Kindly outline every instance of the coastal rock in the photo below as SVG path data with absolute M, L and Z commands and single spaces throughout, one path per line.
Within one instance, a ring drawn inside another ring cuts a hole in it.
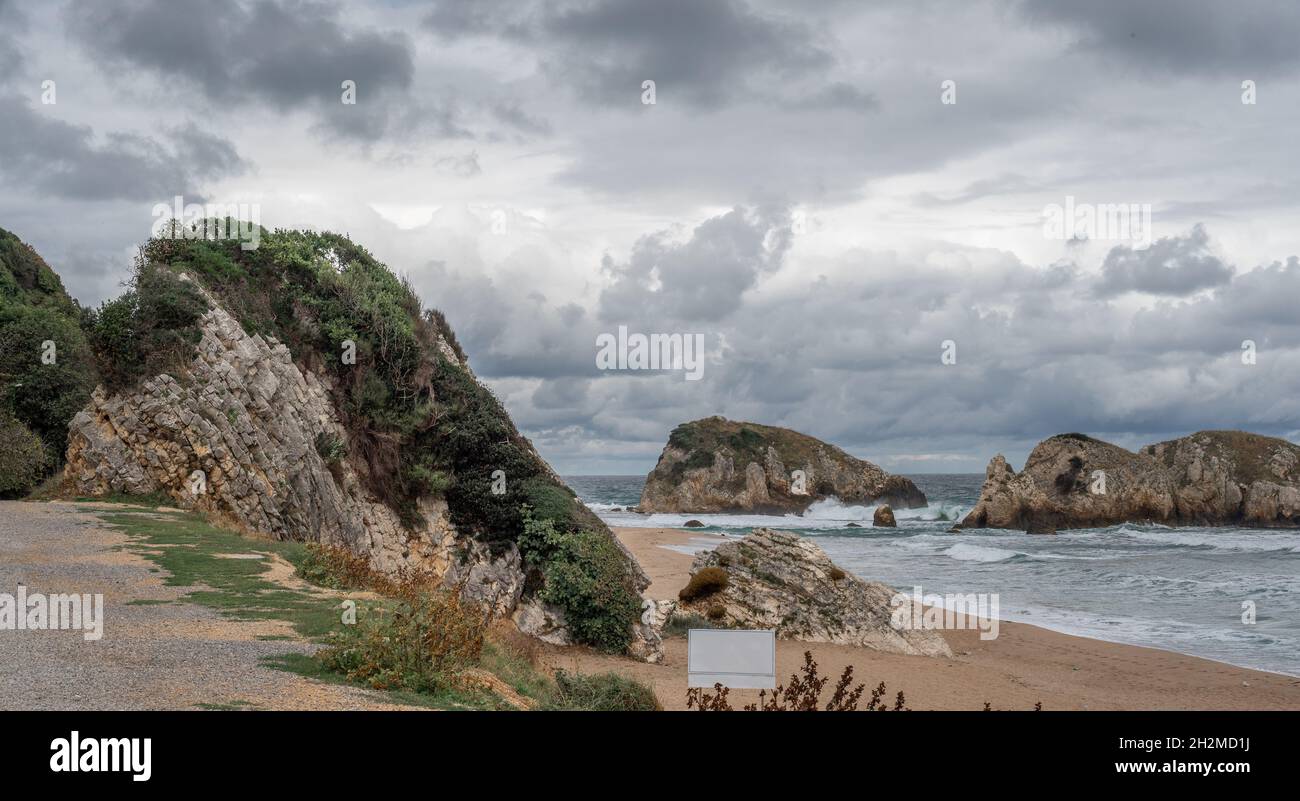
M 683 604 L 684 610 L 705 616 L 711 609 L 722 608 L 722 621 L 742 628 L 774 628 L 780 638 L 868 647 L 891 653 L 952 656 L 948 646 L 939 631 L 896 629 L 890 623 L 895 609 L 910 608 L 910 599 L 892 606 L 897 591 L 882 583 L 865 581 L 837 567 L 817 545 L 792 533 L 760 527 L 742 540 L 724 543 L 695 557 L 692 574 L 713 566 L 727 571 L 726 587 Z M 910 619 L 910 610 L 902 613 Z
M 801 512 L 816 501 L 833 497 L 847 504 L 864 505 L 883 502 L 902 509 L 926 506 L 925 496 L 909 479 L 888 473 L 873 464 L 854 458 L 832 444 L 786 429 L 713 417 L 680 425 L 673 430 L 657 464 L 647 478 L 639 506 L 639 511 L 687 513 L 739 512 L 780 514 Z
M 519 631 L 553 645 L 571 645 L 572 641 L 565 619 L 563 610 L 534 598 L 518 605 L 513 614 L 512 619 Z
M 700 528 L 704 527 L 704 523 L 698 520 L 693 519 L 686 521 L 683 525 L 687 528 Z
M 70 424 L 65 475 L 81 495 L 165 493 L 181 507 L 201 511 L 218 523 L 250 535 L 327 544 L 364 556 L 374 569 L 392 576 L 407 571 L 433 574 L 501 617 L 515 616 L 525 630 L 553 643 L 569 641 L 563 615 L 536 603 L 524 604 L 526 566 L 513 542 L 493 548 L 455 529 L 445 500 L 434 495 L 418 499 L 413 520 L 404 521 L 367 487 L 365 461 L 346 458 L 349 432 L 340 417 L 330 374 L 303 368 L 275 337 L 250 334 L 207 290 L 199 288 L 211 307 L 198 323 L 201 334 L 193 360 L 186 367 L 144 379 L 132 389 L 110 393 L 100 386 Z M 651 660 L 662 650 L 659 637 L 651 628 L 637 625 L 630 651 Z M 627 563 L 635 590 L 643 590 L 650 582 L 629 552 L 615 540 Z M 467 364 L 448 346 L 442 350 L 472 377 Z
M 891 507 L 887 504 L 883 504 L 877 507 L 873 515 L 873 526 L 878 527 L 896 527 L 896 521 Z
M 1019 529 L 1035 533 L 1052 533 L 1060 529 L 1100 527 L 1127 522 L 1151 522 L 1169 525 L 1234 525 L 1264 527 L 1300 527 L 1300 447 L 1280 439 L 1236 431 L 1207 431 L 1141 448 L 1137 453 L 1079 434 L 1058 435 L 1043 441 L 1032 451 L 1022 472 L 1015 473 L 1000 454 L 989 463 L 979 501 L 961 524 L 964 529 L 985 527 Z
M 454 561 L 482 559 L 482 550 L 465 555 L 442 500 L 424 501 L 420 526 L 408 530 L 393 511 L 369 493 L 347 460 L 328 461 L 317 447 L 318 440 L 344 442 L 347 434 L 337 415 L 328 387 L 313 371 L 304 371 L 294 362 L 288 348 L 274 339 L 250 334 L 205 291 L 212 307 L 200 322 L 202 334 L 194 361 L 178 376 L 162 374 L 144 380 L 135 390 L 110 395 L 101 385 L 71 423 L 65 475 L 82 495 L 166 493 L 182 507 L 198 510 L 243 533 L 285 540 L 308 540 L 343 547 L 368 558 L 375 570 L 393 574 L 404 568 L 445 573 Z

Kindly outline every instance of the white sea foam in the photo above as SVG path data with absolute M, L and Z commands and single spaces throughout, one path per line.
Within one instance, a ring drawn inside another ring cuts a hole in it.
M 1288 532 L 1248 529 L 1209 529 L 1141 528 L 1121 526 L 1114 533 L 1136 540 L 1163 545 L 1194 547 L 1207 547 L 1222 551 L 1247 552 L 1283 552 L 1300 553 L 1300 535 Z
M 969 561 L 986 563 L 1001 562 L 1023 554 L 1016 551 L 967 543 L 959 543 L 948 548 L 943 554 L 959 561 Z

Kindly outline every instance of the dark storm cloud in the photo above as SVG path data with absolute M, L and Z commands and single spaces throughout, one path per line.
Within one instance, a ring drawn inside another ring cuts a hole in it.
M 1272 348 L 1300 348 L 1300 317 L 1295 310 L 1295 299 L 1300 291 L 1300 259 L 1292 255 L 1284 262 L 1275 262 L 1238 275 L 1230 282 L 1208 295 L 1186 303 L 1163 303 L 1138 313 L 1134 321 L 1132 347 L 1137 351 L 1167 353 L 1213 355 L 1236 349 L 1247 339 Z M 1289 394 L 1296 394 L 1297 387 L 1280 388 Z
M 443 310 L 467 353 L 471 354 L 474 371 L 485 378 L 527 377 L 563 377 L 566 381 L 595 375 L 594 360 L 595 323 L 585 317 L 584 309 L 560 298 L 551 299 L 527 286 L 497 282 L 473 271 L 455 269 L 442 262 L 434 262 L 410 276 L 414 285 L 432 305 Z
M 432 10 L 425 17 L 424 24 L 442 38 L 453 39 L 463 36 L 488 34 L 509 36 L 513 38 L 526 38 L 529 34 L 527 20 L 536 10 L 525 0 L 477 0 L 471 3 L 460 0 L 435 0 Z
M 0 0 L 0 85 L 21 69 L 22 60 L 18 35 L 27 29 L 27 21 L 14 0 Z
M 1130 292 L 1143 292 L 1160 295 L 1185 296 L 1207 288 L 1224 284 L 1231 280 L 1233 269 L 1212 252 L 1207 231 L 1203 225 L 1197 224 L 1187 236 L 1161 238 L 1147 248 L 1139 250 L 1127 245 L 1116 246 L 1110 250 L 1103 263 L 1101 276 L 1095 288 L 1098 296 L 1111 297 Z
M 410 42 L 403 33 L 353 29 L 337 7 L 321 3 L 263 0 L 214 6 L 204 0 L 139 0 L 125 4 L 79 4 L 68 10 L 68 28 L 93 54 L 109 60 L 151 70 L 165 82 L 180 80 L 199 88 L 208 99 L 222 105 L 256 100 L 286 110 L 308 107 L 333 112 L 324 119 L 341 136 L 372 137 L 395 110 L 384 104 L 389 98 L 404 95 L 412 84 L 414 68 Z M 344 107 L 340 100 L 344 80 L 356 82 L 358 105 Z M 351 113 L 337 114 L 336 105 Z
M 1095 294 L 1095 276 L 1068 263 L 1034 267 L 1005 252 L 942 245 L 926 256 L 849 250 L 825 266 L 828 274 L 770 293 L 762 280 L 770 275 L 755 243 L 766 238 L 754 212 L 738 210 L 704 222 L 683 242 L 668 247 L 656 233 L 642 238 L 621 269 L 614 271 L 595 318 L 525 295 L 525 288 L 497 286 L 468 304 L 466 295 L 449 304 L 457 328 L 482 335 L 468 345 L 477 369 L 488 352 L 486 377 L 506 395 L 515 418 L 559 459 L 591 460 L 576 449 L 581 441 L 603 443 L 633 470 L 647 467 L 676 423 L 712 414 L 788 426 L 839 444 L 869 459 L 912 453 L 937 462 L 895 462 L 901 468 L 978 470 L 997 450 L 1019 460 L 1038 439 L 1074 429 L 1135 445 L 1205 428 L 1238 427 L 1284 436 L 1300 427 L 1300 404 L 1278 403 L 1300 392 L 1300 321 L 1293 300 L 1300 295 L 1300 258 L 1228 275 L 1212 291 L 1188 300 L 1161 300 L 1134 312 Z M 692 330 L 706 330 L 709 354 L 702 380 L 687 383 L 680 373 L 593 372 L 593 332 L 609 329 L 609 312 L 631 315 L 656 331 L 686 330 L 677 321 L 711 303 L 724 305 Z M 1164 247 L 1194 258 L 1209 236 L 1196 230 Z M 1258 344 L 1259 366 L 1241 363 L 1241 343 L 1248 339 Z M 725 280 L 701 289 L 715 274 L 698 266 L 730 261 Z M 939 357 L 945 340 L 957 344 L 957 364 L 945 366 Z M 440 293 L 457 282 L 440 278 L 432 283 Z
M 240 158 L 232 143 L 189 125 L 174 129 L 159 138 L 112 131 L 97 138 L 91 129 L 45 116 L 19 97 L 0 97 L 0 104 L 7 112 L 0 116 L 0 174 L 9 182 L 24 185 L 42 193 L 73 200 L 112 200 L 161 201 L 181 193 L 199 199 L 199 190 L 206 181 L 244 172 L 250 166 Z
M 1212 0 L 1093 0 L 1079 4 L 1054 0 L 1025 0 L 1020 7 L 1024 17 L 1034 23 L 1061 26 L 1078 36 L 1078 47 L 1107 56 L 1117 56 L 1129 62 L 1175 72 L 1201 72 L 1225 74 L 1246 79 L 1278 69 L 1292 70 L 1300 63 L 1300 48 L 1295 47 L 1300 35 L 1300 6 L 1291 0 L 1241 0 L 1229 3 Z
M 427 26 L 443 37 L 490 34 L 503 36 L 534 49 L 545 74 L 574 88 L 586 98 L 606 104 L 638 107 L 643 80 L 655 80 L 658 93 L 697 107 L 713 107 L 733 101 L 763 82 L 809 75 L 832 65 L 835 60 L 810 28 L 788 16 L 766 13 L 738 0 L 707 1 L 669 0 L 647 3 L 636 0 L 598 0 L 582 3 L 486 4 L 439 3 L 426 19 Z M 853 87 L 839 86 L 817 94 L 817 101 L 826 104 L 863 105 L 869 97 Z
M 625 323 L 638 320 L 712 321 L 722 319 L 740 306 L 744 292 L 754 286 L 761 275 L 779 268 L 792 240 L 790 211 L 782 208 L 749 209 L 739 208 L 708 220 L 696 227 L 687 241 L 675 244 L 667 231 L 642 237 L 634 244 L 629 260 L 621 264 L 606 256 L 604 267 L 615 279 L 601 295 L 599 315 L 604 320 Z
M 715 106 L 735 98 L 738 87 L 749 85 L 755 78 L 793 76 L 828 67 L 833 61 L 807 28 L 792 21 L 761 14 L 744 3 L 727 0 L 701 3 L 694 0 L 667 0 L 651 4 L 630 0 L 605 0 L 585 6 L 555 11 L 545 17 L 539 34 L 560 46 L 551 51 L 546 66 L 559 77 L 576 83 L 592 96 L 611 103 L 637 102 L 643 80 L 655 80 L 659 94 L 679 96 L 696 106 Z
M 522 133 L 538 136 L 549 135 L 552 131 L 552 127 L 548 120 L 538 117 L 534 117 L 527 112 L 516 102 L 501 102 L 492 107 L 491 112 L 497 120 Z

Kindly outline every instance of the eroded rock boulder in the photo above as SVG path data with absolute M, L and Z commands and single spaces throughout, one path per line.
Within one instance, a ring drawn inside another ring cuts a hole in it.
M 868 647 L 892 653 L 951 657 L 950 649 L 939 631 L 895 629 L 890 618 L 900 607 L 902 619 L 911 619 L 910 600 L 903 594 L 895 605 L 896 591 L 885 584 L 863 580 L 836 566 L 819 546 L 792 533 L 760 527 L 742 540 L 724 543 L 695 557 L 691 574 L 712 566 L 726 571 L 727 580 L 720 590 L 681 604 L 683 610 L 717 618 L 735 627 L 775 629 L 780 638 Z

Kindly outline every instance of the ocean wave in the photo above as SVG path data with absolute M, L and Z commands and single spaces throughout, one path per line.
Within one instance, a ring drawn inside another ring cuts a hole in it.
M 1026 556 L 1020 552 L 993 547 L 964 543 L 958 543 L 943 551 L 944 555 L 959 561 L 969 561 L 985 563 L 1001 562 L 1021 556 Z
M 749 529 L 761 527 L 796 530 L 812 533 L 835 531 L 848 534 L 850 522 L 865 529 L 871 528 L 876 506 L 846 505 L 832 498 L 813 503 L 802 515 L 792 514 L 698 513 L 693 514 L 661 513 L 646 515 L 625 511 L 615 511 L 617 504 L 587 502 L 587 506 L 609 524 L 628 527 L 660 527 L 681 528 L 690 520 L 697 520 L 711 528 L 734 529 Z M 956 504 L 942 503 L 916 509 L 894 510 L 900 529 L 958 520 L 964 513 L 964 507 Z
M 1300 535 L 1286 532 L 1248 529 L 1218 529 L 1138 528 L 1130 526 L 1120 526 L 1114 533 L 1137 541 L 1161 545 L 1200 548 L 1228 552 L 1281 552 L 1300 553 Z

